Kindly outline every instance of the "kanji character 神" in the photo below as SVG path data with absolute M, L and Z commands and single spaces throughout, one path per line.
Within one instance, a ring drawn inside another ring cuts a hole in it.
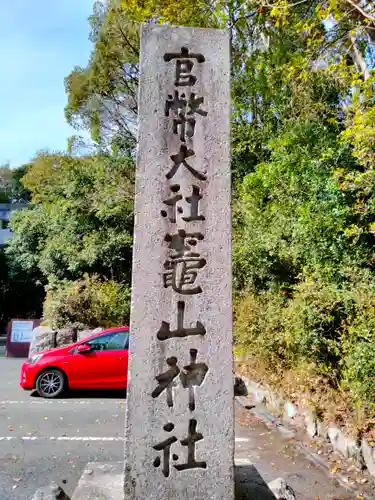
M 206 375 L 208 371 L 208 366 L 204 363 L 196 363 L 197 355 L 198 352 L 197 349 L 190 349 L 190 355 L 191 359 L 190 364 L 184 367 L 180 374 L 180 379 L 183 387 L 189 389 L 189 407 L 190 411 L 195 411 L 195 387 L 200 387 L 203 383 L 205 379 Z
M 173 390 L 174 379 L 179 375 L 180 371 L 179 367 L 177 365 L 177 357 L 169 357 L 166 361 L 170 369 L 156 376 L 155 378 L 159 384 L 152 392 L 152 397 L 157 398 L 165 389 L 167 397 L 167 404 L 169 407 L 173 407 L 173 395 L 172 388 Z

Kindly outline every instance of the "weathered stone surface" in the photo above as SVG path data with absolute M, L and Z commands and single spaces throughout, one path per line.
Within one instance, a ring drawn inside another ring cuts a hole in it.
M 325 422 L 318 419 L 317 422 L 317 435 L 327 441 L 329 441 L 328 431 L 328 427 Z
M 72 496 L 72 500 L 124 500 L 123 483 L 123 472 L 124 468 L 122 462 L 112 462 L 106 463 L 94 462 L 92 463 L 88 463 Z
M 133 252 L 130 377 L 128 391 L 125 455 L 125 496 L 127 500 L 232 500 L 234 493 L 233 468 L 234 435 L 232 337 L 231 258 L 231 190 L 229 130 L 230 117 L 229 58 L 229 40 L 227 31 L 152 25 L 143 26 L 141 39 L 138 151 L 135 208 L 135 234 Z
M 77 330 L 73 327 L 66 327 L 68 328 L 64 328 L 57 330 L 56 337 L 56 341 L 57 347 L 59 347 L 70 344 L 76 342 L 78 338 L 77 334 Z
M 38 489 L 31 500 L 70 500 L 70 499 L 60 486 L 53 482 L 49 485 L 45 487 Z
M 316 415 L 314 411 L 310 408 L 305 408 L 304 411 L 305 426 L 307 434 L 312 438 L 313 438 L 318 435 L 318 420 Z
M 287 484 L 283 478 L 278 478 L 268 483 L 268 487 L 272 492 L 274 495 L 276 499 L 283 500 L 295 500 L 296 498 L 294 490 Z
M 328 427 L 328 436 L 332 445 L 334 449 L 340 453 L 346 458 L 355 458 L 357 462 L 360 462 L 360 450 L 358 445 L 355 440 L 345 435 L 339 428 L 335 427 Z
M 375 477 L 375 449 L 369 445 L 368 441 L 367 440 L 363 438 L 361 444 L 364 462 L 370 474 Z
M 284 419 L 288 421 L 292 421 L 297 417 L 298 413 L 298 408 L 292 402 L 288 401 L 284 404 Z
M 30 343 L 29 356 L 40 352 L 45 349 L 52 348 L 56 347 L 56 332 L 47 326 L 38 326 L 33 330 L 32 339 Z

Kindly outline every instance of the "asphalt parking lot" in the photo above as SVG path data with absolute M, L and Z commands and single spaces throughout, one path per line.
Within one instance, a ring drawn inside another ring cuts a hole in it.
M 54 481 L 62 485 L 68 495 L 72 494 L 85 467 L 88 462 L 101 462 L 122 461 L 124 446 L 123 436 L 126 399 L 124 393 L 97 392 L 72 392 L 58 400 L 45 400 L 22 390 L 19 386 L 19 372 L 23 360 L 0 357 L 0 500 L 30 500 L 37 489 Z M 341 488 L 333 477 L 329 477 L 320 467 L 313 464 L 293 446 L 289 438 L 285 438 L 275 429 L 269 428 L 249 411 L 237 404 L 236 409 L 236 439 L 235 462 L 237 466 L 237 482 L 240 494 L 235 498 L 258 500 L 267 500 L 271 497 L 265 483 L 281 476 L 295 489 L 297 500 L 348 500 L 361 497 L 349 493 Z
M 63 484 L 67 495 L 72 494 L 85 465 L 91 461 L 116 461 L 123 460 L 123 434 L 125 405 L 126 401 L 123 393 L 72 393 L 63 398 L 52 401 L 44 400 L 21 389 L 18 384 L 20 368 L 23 360 L 0 357 L 0 500 L 30 500 L 38 487 L 44 486 L 53 480 Z

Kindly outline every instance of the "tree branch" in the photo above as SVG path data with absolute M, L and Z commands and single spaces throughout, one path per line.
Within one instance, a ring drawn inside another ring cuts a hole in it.
M 375 22 L 375 17 L 373 16 L 372 16 L 365 11 L 358 5 L 352 0 L 345 0 L 350 4 L 357 10 L 365 17 L 373 22 Z

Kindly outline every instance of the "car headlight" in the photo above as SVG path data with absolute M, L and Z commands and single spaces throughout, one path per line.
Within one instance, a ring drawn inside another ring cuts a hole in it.
M 28 359 L 28 364 L 33 364 L 37 362 L 42 356 L 42 354 L 36 354 L 34 355 L 29 358 Z

